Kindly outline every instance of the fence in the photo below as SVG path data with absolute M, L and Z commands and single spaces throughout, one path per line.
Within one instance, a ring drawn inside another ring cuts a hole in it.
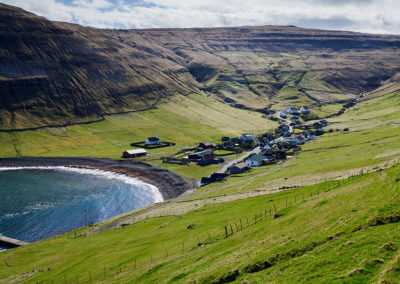
M 270 219 L 272 220 L 281 216 L 279 212 L 284 209 L 288 208 L 308 199 L 312 199 L 317 197 L 321 194 L 347 184 L 357 176 L 365 174 L 362 170 L 358 175 L 350 176 L 346 179 L 325 181 L 324 187 L 316 191 L 312 191 L 307 194 L 303 193 L 297 193 L 292 196 L 284 197 L 271 201 L 269 205 L 257 213 L 253 215 L 246 216 L 234 222 L 226 224 L 219 234 L 212 236 L 208 233 L 196 233 L 192 238 L 191 242 L 183 242 L 173 247 L 165 248 L 161 256 L 160 253 L 144 257 L 133 256 L 121 262 L 111 266 L 105 266 L 88 271 L 84 271 L 70 275 L 58 275 L 50 279 L 38 281 L 35 283 L 65 283 L 91 283 L 95 281 L 105 280 L 108 278 L 113 277 L 123 272 L 135 270 L 152 268 L 170 259 L 184 255 L 186 251 L 191 251 L 199 247 L 216 242 L 220 240 L 228 238 L 237 233 L 251 226 L 259 224 L 263 221 Z M 83 233 L 78 233 L 74 232 L 65 234 L 57 237 L 76 238 L 81 238 L 88 237 Z M 42 273 L 48 270 L 40 269 L 34 272 Z M 19 265 L 10 265 L 10 261 L 4 260 L 5 263 L 13 267 Z

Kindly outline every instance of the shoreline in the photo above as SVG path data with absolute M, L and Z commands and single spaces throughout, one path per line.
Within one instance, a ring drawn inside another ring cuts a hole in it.
M 148 164 L 141 162 L 129 160 L 114 160 L 103 158 L 69 157 L 14 157 L 12 158 L 0 158 L 0 167 L 35 167 L 58 166 L 62 166 L 76 168 L 96 169 L 106 171 L 110 171 L 118 174 L 122 174 L 134 177 L 146 183 L 153 185 L 158 188 L 164 200 L 172 199 L 181 195 L 189 190 L 193 189 L 195 186 L 177 175 L 160 167 L 152 166 Z

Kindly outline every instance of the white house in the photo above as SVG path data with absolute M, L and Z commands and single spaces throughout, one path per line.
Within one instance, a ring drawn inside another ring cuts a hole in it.
M 254 154 L 256 155 L 253 155 L 247 159 L 246 160 L 245 162 L 251 167 L 254 167 L 261 166 L 263 162 L 264 159 L 265 161 L 265 157 L 264 156 L 259 154 Z
M 300 108 L 300 112 L 303 114 L 308 114 L 309 112 L 309 110 L 307 106 L 303 106 Z
M 153 137 L 148 137 L 145 142 L 145 145 L 160 145 L 162 144 L 162 140 L 158 138 L 157 134 Z

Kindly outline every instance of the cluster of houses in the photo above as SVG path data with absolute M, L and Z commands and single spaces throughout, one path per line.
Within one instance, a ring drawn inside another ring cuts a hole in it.
M 221 141 L 222 143 L 218 145 L 208 142 L 200 142 L 196 150 L 193 154 L 189 154 L 188 158 L 191 162 L 195 162 L 199 165 L 204 166 L 212 164 L 219 164 L 224 162 L 224 159 L 216 156 L 214 153 L 215 149 L 221 150 L 225 150 L 232 151 L 239 148 L 245 149 L 254 148 L 257 144 L 257 140 L 253 133 L 246 133 L 238 137 L 232 137 L 234 138 L 226 137 L 222 137 Z
M 188 160 L 202 166 L 206 166 L 212 164 L 218 164 L 224 162 L 224 159 L 217 157 L 216 156 L 214 152 L 217 146 L 213 143 L 207 142 L 200 142 L 196 150 L 193 154 L 189 154 L 188 156 Z
M 288 151 L 296 152 L 301 150 L 301 145 L 309 141 L 315 140 L 319 136 L 325 133 L 324 128 L 329 124 L 325 119 L 311 124 L 299 125 L 300 121 L 298 116 L 309 113 L 308 107 L 304 106 L 299 109 L 291 108 L 280 112 L 279 116 L 286 121 L 287 113 L 291 115 L 291 123 L 279 125 L 274 131 L 256 137 L 253 133 L 245 133 L 238 137 L 222 137 L 221 144 L 206 142 L 199 143 L 192 153 L 182 159 L 186 164 L 193 162 L 199 165 L 204 166 L 223 163 L 224 159 L 215 154 L 215 150 L 230 150 L 237 153 L 246 149 L 255 149 L 255 153 L 247 157 L 241 162 L 229 167 L 227 173 L 215 173 L 208 177 L 202 178 L 202 184 L 207 184 L 212 182 L 224 180 L 227 175 L 239 174 L 247 171 L 253 167 L 276 163 L 277 161 L 286 159 Z M 146 149 L 136 149 L 123 151 L 123 157 L 128 158 L 133 158 L 147 155 Z M 162 145 L 163 141 L 156 135 L 153 137 L 148 137 L 144 142 L 146 146 L 153 145 Z M 292 125 L 296 124 L 295 128 L 303 130 L 294 134 Z M 176 162 L 181 160 L 172 158 Z
M 306 142 L 316 140 L 318 136 L 322 135 L 326 132 L 322 128 L 327 126 L 328 122 L 326 120 L 322 120 L 307 126 L 307 130 L 295 134 L 290 131 L 290 127 L 286 124 L 282 124 L 277 127 L 273 133 L 266 133 L 256 138 L 255 139 L 255 143 L 260 146 L 260 153 L 254 154 L 250 156 L 242 162 L 232 166 L 228 169 L 230 174 L 239 174 L 249 170 L 252 167 L 256 167 L 277 162 L 275 161 L 286 159 L 288 150 L 294 153 L 301 150 L 301 145 L 305 144 Z M 291 108 L 286 111 L 294 115 L 298 112 L 295 108 Z M 308 113 L 308 108 L 303 106 L 300 110 L 301 113 L 306 114 Z
M 287 114 L 291 114 L 291 118 L 290 119 L 293 124 L 298 124 L 300 123 L 300 119 L 299 116 L 302 115 L 306 115 L 310 113 L 310 112 L 307 106 L 302 106 L 298 111 L 296 108 L 292 107 L 286 110 L 280 112 L 280 114 L 279 114 L 282 119 L 287 119 Z

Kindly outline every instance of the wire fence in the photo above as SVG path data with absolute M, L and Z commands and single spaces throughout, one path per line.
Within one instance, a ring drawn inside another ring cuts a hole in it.
M 98 281 L 107 282 L 107 279 L 114 277 L 121 273 L 130 272 L 137 270 L 143 270 L 147 271 L 169 260 L 183 256 L 188 252 L 230 237 L 252 226 L 263 223 L 263 221 L 276 219 L 281 216 L 283 210 L 296 205 L 302 202 L 316 198 L 322 194 L 345 185 L 351 181 L 356 177 L 365 174 L 362 170 L 359 173 L 344 179 L 337 180 L 335 179 L 324 181 L 323 187 L 314 191 L 297 193 L 291 196 L 288 196 L 268 201 L 268 206 L 254 214 L 242 217 L 234 222 L 227 223 L 218 234 L 211 235 L 207 232 L 198 232 L 192 236 L 191 241 L 187 240 L 175 246 L 165 248 L 158 253 L 153 255 L 139 256 L 132 256 L 120 262 L 110 266 L 97 267 L 91 270 L 82 271 L 78 273 L 70 274 L 59 274 L 46 280 L 35 281 L 36 284 L 71 283 L 90 283 Z M 79 233 L 75 231 L 56 238 L 66 238 L 71 239 L 88 237 L 83 231 Z M 51 270 L 40 269 L 34 272 L 40 273 L 46 272 L 50 272 Z M 4 262 L 10 267 L 14 267 L 19 265 L 10 265 L 8 260 L 4 259 Z

